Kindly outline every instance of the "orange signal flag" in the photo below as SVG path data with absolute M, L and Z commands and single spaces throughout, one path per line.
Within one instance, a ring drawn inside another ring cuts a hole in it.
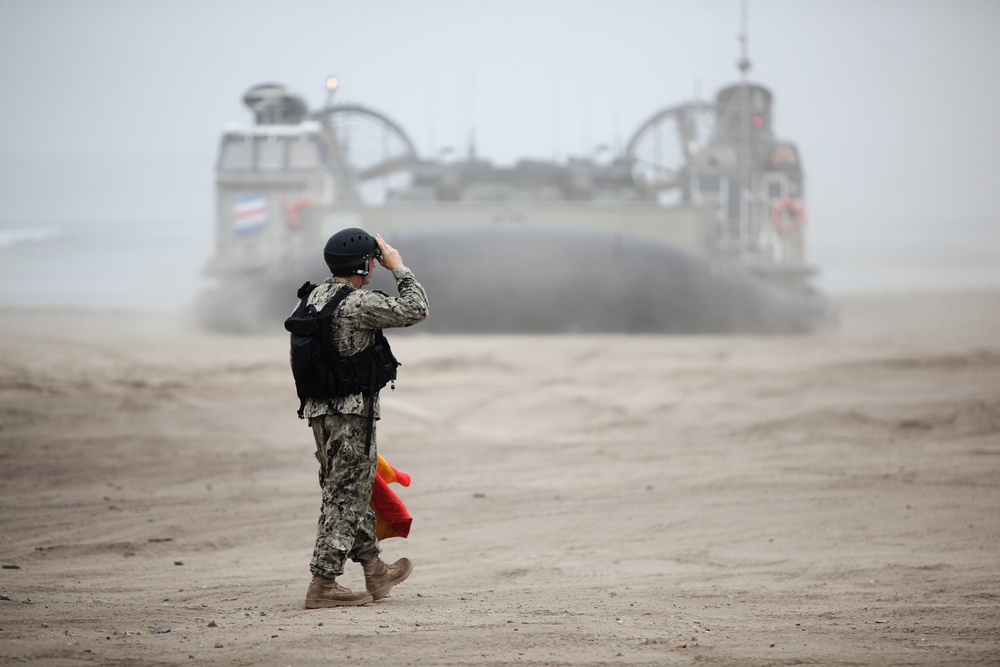
M 412 518 L 403 502 L 389 486 L 392 481 L 403 486 L 409 486 L 411 481 L 410 475 L 397 470 L 386 461 L 382 456 L 378 454 L 378 461 L 375 480 L 370 505 L 374 512 L 377 520 L 376 533 L 377 540 L 381 540 L 392 537 L 407 537 L 412 523 Z

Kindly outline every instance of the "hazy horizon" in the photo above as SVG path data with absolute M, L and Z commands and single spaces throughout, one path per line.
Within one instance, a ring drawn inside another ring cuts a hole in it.
M 654 112 L 693 98 L 711 99 L 719 88 L 738 80 L 740 0 L 692 1 L 466 3 L 440 0 L 419 3 L 237 2 L 3 0 L 0 4 L 0 79 L 5 101 L 0 108 L 0 220 L 2 226 L 104 223 L 181 226 L 201 230 L 212 221 L 212 173 L 220 130 L 228 123 L 250 123 L 240 98 L 250 86 L 271 80 L 298 90 L 313 108 L 322 105 L 326 75 L 339 76 L 338 101 L 361 103 L 388 115 L 405 129 L 424 158 L 450 147 L 463 152 L 473 136 L 478 155 L 502 165 L 524 158 L 557 159 L 592 154 L 598 145 L 620 146 Z M 919 269 L 922 253 L 968 254 L 983 266 L 1000 265 L 1000 207 L 992 192 L 1000 176 L 1000 72 L 1000 2 L 752 0 L 749 4 L 750 77 L 775 92 L 775 134 L 798 143 L 805 167 L 809 255 L 828 273 L 870 254 L 899 255 Z

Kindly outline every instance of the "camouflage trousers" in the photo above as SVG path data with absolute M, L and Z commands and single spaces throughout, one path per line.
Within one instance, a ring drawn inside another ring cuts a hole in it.
M 369 457 L 364 456 L 368 418 L 357 415 L 325 414 L 309 419 L 317 446 L 316 456 L 320 464 L 319 478 L 322 495 L 322 503 L 315 546 L 310 565 L 311 572 L 315 575 L 332 578 L 343 574 L 346 559 L 363 562 L 379 555 L 380 550 L 376 536 L 376 518 L 369 505 L 377 467 L 377 455 L 374 432 Z

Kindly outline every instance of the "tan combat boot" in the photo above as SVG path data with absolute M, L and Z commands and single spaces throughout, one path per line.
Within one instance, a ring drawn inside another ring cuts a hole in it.
M 305 602 L 305 608 L 310 609 L 349 605 L 365 604 L 373 601 L 372 595 L 367 592 L 353 592 L 349 589 L 340 585 L 332 578 L 327 578 L 315 575 L 312 580 L 308 589 Z
M 393 565 L 388 565 L 378 557 L 362 563 L 366 584 L 367 591 L 371 594 L 373 600 L 378 600 L 387 596 L 393 586 L 405 580 L 411 574 L 413 565 L 410 560 L 406 558 L 399 559 Z

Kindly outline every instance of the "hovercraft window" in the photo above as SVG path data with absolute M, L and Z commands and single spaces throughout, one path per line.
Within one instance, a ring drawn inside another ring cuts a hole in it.
M 321 155 L 318 144 L 313 140 L 303 138 L 290 141 L 288 147 L 289 151 L 288 156 L 289 163 L 288 165 L 289 169 L 315 169 L 322 166 Z
M 722 179 L 721 176 L 712 174 L 698 174 L 695 176 L 696 184 L 695 190 L 701 198 L 713 200 L 719 197 Z
M 235 170 L 249 170 L 253 169 L 253 146 L 251 138 L 239 137 L 227 137 L 223 143 L 219 163 L 219 169 L 224 171 Z
M 278 138 L 272 136 L 270 137 L 258 138 L 256 142 L 257 148 L 257 169 L 264 171 L 270 171 L 283 169 L 285 165 L 285 142 Z

